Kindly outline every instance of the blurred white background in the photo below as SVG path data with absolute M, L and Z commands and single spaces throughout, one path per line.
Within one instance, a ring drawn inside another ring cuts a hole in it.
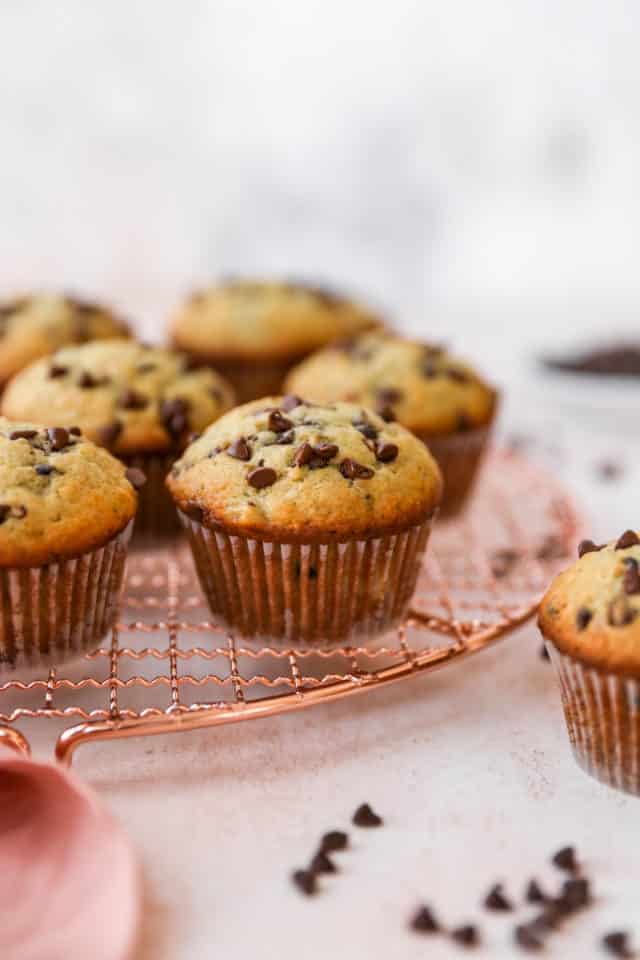
M 637 50 L 640 7 L 629 0 L 401 0 L 373 2 L 362 0 L 113 0 L 108 4 L 71 0 L 3 0 L 0 10 L 0 287 L 66 287 L 114 299 L 158 337 L 167 311 L 186 288 L 221 271 L 250 271 L 319 276 L 375 298 L 415 329 L 437 329 L 455 320 L 456 333 L 508 329 L 511 336 L 547 329 L 634 326 L 640 291 L 637 251 L 640 247 L 640 72 Z

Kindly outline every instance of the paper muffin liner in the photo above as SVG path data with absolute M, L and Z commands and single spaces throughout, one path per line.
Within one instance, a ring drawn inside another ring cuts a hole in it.
M 216 621 L 235 633 L 264 642 L 281 641 L 298 644 L 344 642 L 385 632 L 397 624 L 405 617 L 416 583 L 432 524 L 432 519 L 399 533 L 382 537 L 337 543 L 288 544 L 254 539 L 207 528 L 199 521 L 180 512 L 180 518 L 187 532 L 201 586 Z
M 118 457 L 128 468 L 135 467 L 143 471 L 148 481 L 138 492 L 138 509 L 135 520 L 134 533 L 134 546 L 144 541 L 174 537 L 180 532 L 181 528 L 174 503 L 166 487 L 165 480 L 179 454 L 161 455 L 151 453 Z
M 586 772 L 608 785 L 633 794 L 640 795 L 640 679 L 596 670 L 562 653 L 551 643 L 547 641 L 547 647 L 560 680 L 563 708 L 570 741 L 577 762 Z
M 132 521 L 118 535 L 99 548 L 76 557 L 39 567 L 25 568 L 7 568 L 0 570 L 0 672 L 40 665 L 53 665 L 95 649 L 111 629 L 117 617 L 119 601 L 124 578 L 126 554 L 133 527 Z
M 237 405 L 267 396 L 279 395 L 282 391 L 284 379 L 290 370 L 304 358 L 299 355 L 289 358 L 266 360 L 257 359 L 247 360 L 226 357 L 222 355 L 208 357 L 190 353 L 190 360 L 196 366 L 210 367 L 225 378 L 234 388 Z
M 467 431 L 438 436 L 430 436 L 426 433 L 418 435 L 428 447 L 439 466 L 443 475 L 444 483 L 443 499 L 440 508 L 440 518 L 448 519 L 461 512 L 471 494 L 481 466 L 482 460 L 488 446 L 491 428 L 488 426 Z

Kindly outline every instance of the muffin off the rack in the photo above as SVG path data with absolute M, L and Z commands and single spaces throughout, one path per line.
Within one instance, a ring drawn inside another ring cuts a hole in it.
M 65 349 L 32 365 L 11 381 L 2 399 L 3 413 L 9 417 L 29 419 L 46 425 L 79 426 L 86 437 L 107 448 L 128 466 L 141 469 L 148 477 L 142 492 L 135 533 L 150 535 L 172 533 L 180 528 L 164 483 L 167 472 L 194 432 L 202 430 L 233 405 L 233 392 L 227 383 L 211 370 L 193 370 L 184 355 L 130 341 L 99 341 Z
M 2 616 L 0 620 L 0 670 L 23 667 L 43 662 L 54 663 L 95 647 L 114 623 L 124 572 L 125 554 L 137 505 L 136 486 L 139 478 L 106 451 L 83 439 L 78 432 L 58 427 L 49 429 L 0 418 L 0 589 L 2 593 Z
M 587 540 L 580 546 L 581 558 L 555 579 L 541 603 L 539 625 L 560 678 L 565 716 L 573 749 L 579 763 L 590 773 L 606 783 L 635 794 L 640 794 L 640 536 L 628 530 L 615 542 L 600 547 Z
M 312 405 L 291 396 L 258 400 L 231 411 L 205 432 L 175 465 L 167 481 L 190 539 L 200 581 L 214 615 L 230 629 L 250 638 L 293 642 L 344 641 L 389 630 L 404 617 L 417 580 L 421 560 L 441 494 L 441 475 L 427 448 L 400 425 L 388 424 L 375 414 L 353 404 Z
M 466 365 L 452 357 L 442 348 L 411 341 L 379 331 L 341 341 L 315 354 L 291 372 L 286 383 L 286 389 L 319 402 L 342 400 L 360 403 L 374 409 L 386 420 L 396 420 L 427 443 L 442 471 L 445 482 L 441 516 L 451 516 L 460 511 L 469 496 L 486 447 L 497 404 L 497 393 Z
M 330 291 L 301 284 L 258 280 L 231 280 L 216 287 L 193 294 L 175 315 L 171 327 L 171 338 L 175 347 L 188 353 L 196 364 L 212 366 L 222 372 L 234 386 L 239 401 L 243 402 L 280 392 L 286 372 L 307 355 L 338 337 L 352 334 L 379 324 L 380 319 L 360 305 Z
M 126 323 L 105 307 L 70 296 L 41 294 L 21 297 L 6 301 L 0 301 L 0 387 L 19 371 L 41 357 L 51 354 L 63 346 L 83 343 L 91 340 L 113 338 L 128 338 L 130 333 Z

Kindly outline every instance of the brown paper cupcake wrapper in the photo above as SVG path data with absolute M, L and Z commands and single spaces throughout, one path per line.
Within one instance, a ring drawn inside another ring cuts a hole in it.
M 401 533 L 374 539 L 325 544 L 284 544 L 255 540 L 207 528 L 197 520 L 179 514 L 188 534 L 201 586 L 216 620 L 234 633 L 264 642 L 285 641 L 291 643 L 344 642 L 385 632 L 400 622 L 406 614 L 414 589 L 431 528 L 431 520 Z
M 0 672 L 38 665 L 53 665 L 95 649 L 112 627 L 116 619 L 125 568 L 126 553 L 133 526 L 132 520 L 121 533 L 101 547 L 86 554 L 41 567 L 0 570 Z
M 165 483 L 165 479 L 177 458 L 177 454 L 165 455 L 141 454 L 120 457 L 127 467 L 136 467 L 143 471 L 147 478 L 147 482 L 138 492 L 138 509 L 135 520 L 134 535 L 134 546 L 150 540 L 174 537 L 179 534 L 181 528 L 176 509 Z
M 633 794 L 640 795 L 640 679 L 598 671 L 558 651 L 550 642 L 546 643 L 560 680 L 563 706 L 569 737 L 576 760 L 585 771 L 608 785 Z
M 443 499 L 440 508 L 440 518 L 451 518 L 462 510 L 471 494 L 481 466 L 482 460 L 487 448 L 490 434 L 490 426 L 442 436 L 418 435 L 428 447 L 440 467 L 444 481 Z
M 235 391 L 237 404 L 240 404 L 267 396 L 277 395 L 282 392 L 283 382 L 290 369 L 302 360 L 302 356 L 291 357 L 278 360 L 243 360 L 223 357 L 206 357 L 195 355 L 189 355 L 194 365 L 211 367 L 231 384 Z

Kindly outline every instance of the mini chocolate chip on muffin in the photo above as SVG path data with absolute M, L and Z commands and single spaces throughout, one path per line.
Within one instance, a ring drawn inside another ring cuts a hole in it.
M 440 347 L 416 342 L 382 331 L 372 331 L 334 344 L 314 354 L 289 374 L 285 385 L 288 390 L 322 403 L 340 400 L 355 402 L 374 409 L 387 421 L 396 420 L 426 442 L 442 470 L 445 486 L 441 513 L 446 517 L 457 513 L 466 502 L 477 474 L 497 407 L 497 392 L 468 367 Z
M 19 667 L 46 661 L 55 662 L 96 646 L 113 625 L 123 580 L 125 555 L 137 506 L 136 487 L 141 478 L 128 476 L 125 466 L 106 451 L 85 440 L 77 430 L 73 432 L 62 427 L 48 428 L 0 418 L 0 589 L 2 597 L 2 616 L 0 620 L 0 667 Z
M 612 543 L 600 546 L 591 541 L 582 541 L 579 560 L 554 580 L 542 602 L 538 622 L 560 677 L 565 715 L 573 748 L 579 763 L 599 779 L 627 791 L 640 794 L 640 538 L 634 530 L 628 530 Z
M 440 501 L 442 482 L 438 467 L 425 446 L 404 428 L 356 405 L 340 403 L 330 406 L 308 404 L 296 397 L 262 399 L 232 410 L 206 431 L 176 463 L 167 482 L 188 532 L 200 580 L 214 615 L 232 629 L 248 637 L 297 641 L 342 640 L 361 635 L 369 636 L 391 628 L 404 617 L 414 588 L 434 513 Z
M 82 343 L 95 339 L 126 338 L 131 336 L 127 324 L 106 307 L 70 296 L 44 295 L 20 296 L 12 300 L 0 301 L 0 387 L 19 371 L 41 357 L 51 354 L 63 346 Z
M 195 363 L 213 366 L 224 374 L 235 388 L 239 401 L 243 402 L 278 392 L 287 371 L 307 355 L 338 337 L 347 336 L 379 324 L 381 319 L 364 307 L 329 290 L 294 282 L 234 279 L 192 295 L 172 319 L 171 336 L 174 346 L 188 353 Z
M 165 475 L 194 432 L 202 430 L 233 405 L 233 392 L 227 383 L 211 370 L 193 370 L 184 355 L 144 345 L 132 340 L 106 340 L 62 349 L 30 366 L 11 381 L 2 399 L 2 412 L 9 417 L 29 419 L 44 423 L 79 427 L 87 438 L 107 448 L 129 466 L 143 469 L 149 481 L 142 491 L 136 533 L 174 533 L 178 527 L 174 509 L 164 484 Z

